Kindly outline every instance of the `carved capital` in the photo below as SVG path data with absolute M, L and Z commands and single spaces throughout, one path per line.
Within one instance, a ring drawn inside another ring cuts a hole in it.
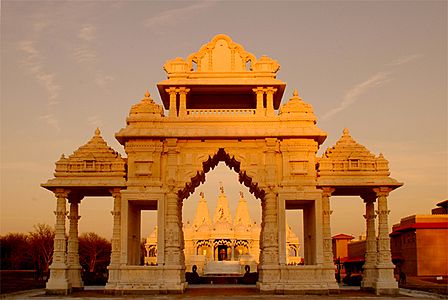
M 268 94 L 274 94 L 277 90 L 277 88 L 269 87 L 265 89 L 265 92 Z
M 166 91 L 166 92 L 170 94 L 174 94 L 175 96 L 176 92 L 176 88 L 175 87 L 171 87 L 164 90 Z
M 373 190 L 376 194 L 377 197 L 387 197 L 389 194 L 393 189 L 388 187 L 380 187 L 378 188 L 374 188 Z
M 83 195 L 70 193 L 68 196 L 68 202 L 71 203 L 77 203 L 77 204 L 81 202 L 81 201 L 84 197 Z
M 335 188 L 331 187 L 323 187 L 321 188 L 322 192 L 322 196 L 325 197 L 323 196 L 327 197 L 330 197 L 335 190 Z
M 376 200 L 376 195 L 373 193 L 363 193 L 365 194 L 361 194 L 360 197 L 364 200 L 364 204 L 365 203 L 375 202 Z
M 185 87 L 181 87 L 176 90 L 180 95 L 186 95 L 190 90 L 190 89 Z
M 109 191 L 114 198 L 122 196 L 121 195 L 121 188 L 112 188 L 110 189 L 109 190 Z
M 260 87 L 256 87 L 258 88 L 253 88 L 252 91 L 257 94 L 261 93 L 262 94 L 264 93 L 265 89 L 266 88 Z
M 69 190 L 61 189 L 57 189 L 54 191 L 54 195 L 55 193 L 56 198 L 65 198 L 65 199 L 67 198 L 70 191 Z

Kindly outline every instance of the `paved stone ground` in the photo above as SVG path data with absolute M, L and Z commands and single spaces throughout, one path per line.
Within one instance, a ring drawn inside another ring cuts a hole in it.
M 83 291 L 73 293 L 68 296 L 46 296 L 44 290 L 34 290 L 18 293 L 1 295 L 2 299 L 43 299 L 47 300 L 58 299 L 182 299 L 186 300 L 193 299 L 206 300 L 204 299 L 223 300 L 233 299 L 240 300 L 276 299 L 281 300 L 303 299 L 307 300 L 324 299 L 376 299 L 374 300 L 386 299 L 448 299 L 444 296 L 410 290 L 400 289 L 400 296 L 392 297 L 378 296 L 365 292 L 361 291 L 357 288 L 343 287 L 340 294 L 327 296 L 307 295 L 260 295 L 255 287 L 250 287 L 238 285 L 201 285 L 192 287 L 187 289 L 186 293 L 179 295 L 134 295 L 118 296 L 104 295 L 102 287 L 88 287 Z

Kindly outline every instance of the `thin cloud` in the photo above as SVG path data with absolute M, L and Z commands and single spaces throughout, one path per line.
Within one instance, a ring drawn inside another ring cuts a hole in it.
M 49 113 L 45 115 L 39 117 L 39 119 L 43 120 L 46 124 L 54 128 L 55 130 L 59 132 L 61 131 L 59 126 L 59 122 L 58 120 L 53 113 Z
M 375 74 L 365 81 L 355 86 L 346 93 L 342 101 L 339 106 L 331 110 L 322 116 L 322 119 L 326 119 L 346 109 L 357 101 L 358 101 L 360 96 L 365 93 L 370 89 L 383 85 L 385 83 L 390 81 L 389 73 L 385 72 L 380 72 Z
M 73 50 L 73 55 L 75 59 L 78 63 L 92 63 L 96 62 L 97 58 L 97 55 L 95 51 L 89 47 L 85 46 L 81 47 L 78 47 Z
M 78 34 L 78 37 L 82 40 L 90 42 L 96 38 L 96 27 L 90 24 L 81 28 Z
M 105 89 L 109 83 L 115 80 L 115 78 L 114 77 L 109 75 L 105 75 L 100 72 L 99 71 L 96 75 L 95 80 L 95 84 L 101 88 Z
M 87 120 L 87 123 L 93 128 L 101 127 L 103 126 L 103 122 L 101 117 L 98 115 L 92 115 L 94 116 L 90 116 Z
M 21 64 L 22 67 L 33 76 L 38 83 L 43 86 L 48 96 L 46 104 L 47 108 L 47 114 L 40 117 L 45 123 L 59 131 L 60 131 L 59 123 L 58 121 L 51 111 L 51 107 L 58 104 L 60 85 L 57 84 L 56 75 L 53 73 L 47 72 L 44 64 L 44 60 L 43 56 L 37 48 L 36 46 L 36 42 L 32 40 L 26 40 L 19 43 L 19 48 L 24 54 Z
M 339 106 L 331 110 L 322 116 L 322 120 L 329 118 L 338 113 L 344 110 L 350 106 L 357 101 L 358 101 L 360 96 L 365 93 L 372 88 L 380 86 L 390 81 L 390 76 L 391 72 L 390 71 L 386 72 L 379 72 L 375 74 L 365 81 L 355 86 L 346 93 L 342 101 Z M 413 54 L 400 57 L 385 65 L 388 66 L 400 66 L 406 64 L 415 60 L 422 56 L 419 54 Z
M 200 1 L 184 7 L 166 10 L 155 16 L 151 16 L 143 21 L 143 25 L 146 27 L 151 28 L 156 26 L 172 24 L 178 23 L 185 20 L 191 18 L 195 14 L 196 14 L 202 10 L 206 9 L 215 5 L 218 1 L 209 0 L 211 1 Z
M 390 66 L 399 66 L 408 63 L 417 59 L 421 57 L 423 55 L 417 54 L 413 54 L 411 55 L 407 55 L 399 58 L 395 60 L 388 64 Z

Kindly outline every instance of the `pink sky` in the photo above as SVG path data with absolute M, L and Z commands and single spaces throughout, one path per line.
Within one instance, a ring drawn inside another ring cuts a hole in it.
M 210 1 L 201 2 L 139 1 L 108 2 L 104 1 L 1 1 L 1 218 L 0 234 L 12 231 L 30 231 L 36 223 L 54 224 L 55 197 L 39 185 L 53 176 L 54 163 L 62 153 L 68 155 L 88 141 L 98 126 L 108 144 L 124 155 L 123 149 L 113 136 L 125 123 L 130 107 L 141 99 L 147 89 L 160 104 L 155 84 L 166 77 L 162 67 L 165 61 L 179 56 L 185 58 L 218 33 L 224 33 L 258 57 L 268 55 L 280 63 L 279 79 L 287 83 L 283 103 L 291 96 L 293 89 L 297 87 L 302 98 L 313 106 L 318 118 L 318 126 L 329 134 L 319 153 L 332 146 L 341 135 L 343 128 L 348 127 L 353 137 L 377 155 L 381 152 L 390 162 L 391 176 L 406 184 L 389 196 L 390 226 L 409 214 L 428 214 L 437 202 L 447 199 L 447 1 L 328 1 L 244 2 Z M 332 233 L 360 234 L 364 231 L 363 206 L 361 198 L 332 197 Z M 112 227 L 112 198 L 87 198 L 81 204 L 80 232 L 95 231 L 109 238 Z M 212 214 L 218 190 L 217 181 L 223 181 L 229 197 L 237 201 L 240 188 L 234 173 L 218 168 L 199 189 L 205 192 Z M 151 230 L 150 222 L 145 219 L 144 235 Z M 187 219 L 192 209 L 185 203 Z M 197 203 L 195 194 L 188 203 Z

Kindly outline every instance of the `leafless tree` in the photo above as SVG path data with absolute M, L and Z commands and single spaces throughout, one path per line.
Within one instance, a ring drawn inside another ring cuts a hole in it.
M 36 270 L 39 276 L 48 275 L 49 267 L 52 261 L 53 254 L 54 238 L 55 234 L 54 229 L 50 226 L 46 224 L 38 224 L 34 226 L 34 231 L 29 233 L 29 240 L 30 252 L 34 262 Z
M 111 243 L 106 239 L 92 232 L 84 233 L 79 237 L 79 249 L 80 263 L 83 268 L 89 272 L 92 273 L 100 271 L 104 271 L 109 264 L 110 260 L 111 250 Z

